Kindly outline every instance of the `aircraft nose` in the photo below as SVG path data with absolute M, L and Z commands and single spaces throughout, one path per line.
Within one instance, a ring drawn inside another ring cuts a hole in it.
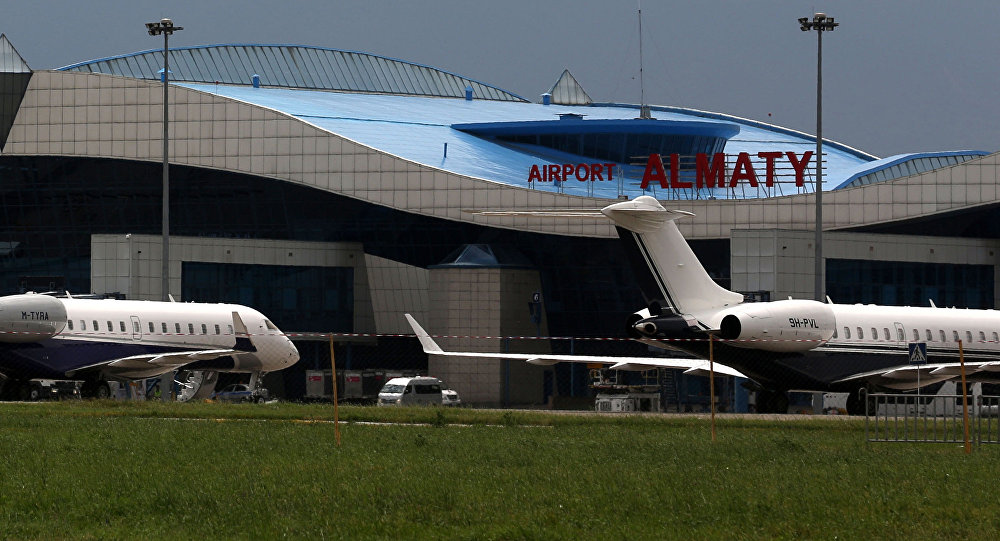
M 289 365 L 297 363 L 300 359 L 300 355 L 297 349 L 291 340 L 287 340 L 287 344 L 289 349 L 288 354 L 288 363 Z

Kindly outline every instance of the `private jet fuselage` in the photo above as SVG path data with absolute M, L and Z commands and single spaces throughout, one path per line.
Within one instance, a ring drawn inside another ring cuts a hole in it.
M 0 373 L 11 379 L 49 378 L 53 379 L 102 377 L 106 379 L 151 377 L 176 369 L 263 373 L 283 369 L 295 363 L 299 357 L 298 351 L 289 339 L 259 311 L 241 305 L 223 304 L 60 298 L 38 294 L 24 294 L 0 297 Z
M 741 371 L 769 391 L 803 390 L 857 392 L 859 387 L 896 389 L 909 389 L 955 377 L 959 374 L 958 359 L 961 345 L 971 381 L 998 381 L 1000 353 L 1000 311 L 926 307 L 899 307 L 868 305 L 841 305 L 801 299 L 746 304 L 741 294 L 721 288 L 707 273 L 673 222 L 691 213 L 664 209 L 653 197 L 642 196 L 633 200 L 612 204 L 601 211 L 615 222 L 649 306 L 631 316 L 629 329 L 646 339 L 663 340 L 667 346 L 707 358 L 709 351 L 708 336 L 713 337 L 713 359 Z M 926 342 L 928 363 L 922 366 L 908 366 L 910 342 Z

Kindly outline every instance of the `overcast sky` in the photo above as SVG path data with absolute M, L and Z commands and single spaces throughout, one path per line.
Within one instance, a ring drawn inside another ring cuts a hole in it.
M 823 38 L 824 136 L 879 156 L 908 152 L 967 149 L 1000 151 L 1000 77 L 995 58 L 1000 49 L 1000 1 L 968 0 L 954 3 L 927 0 L 761 1 L 664 1 L 642 0 L 645 96 L 647 103 L 682 106 L 737 115 L 815 133 L 817 35 L 800 31 L 797 19 L 822 10 L 842 24 Z M 485 82 L 536 101 L 567 67 L 595 100 L 637 103 L 640 97 L 637 0 L 420 0 L 216 1 L 0 0 L 0 29 L 33 69 L 50 69 L 86 60 L 162 47 L 162 39 L 147 36 L 143 23 L 169 17 L 185 29 L 171 37 L 170 45 L 185 46 L 230 43 L 302 44 L 365 52 L 425 64 Z

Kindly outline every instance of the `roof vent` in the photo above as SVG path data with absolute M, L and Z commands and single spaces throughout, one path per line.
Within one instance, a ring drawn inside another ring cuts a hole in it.
M 541 95 L 542 99 L 542 104 L 545 105 L 550 105 L 551 103 L 552 94 L 550 93 L 544 93 Z
M 470 86 L 466 86 L 465 91 L 465 99 L 468 101 L 472 101 L 473 97 L 473 88 Z
M 251 78 L 251 80 L 253 88 L 260 88 L 260 76 L 257 74 L 253 74 Z

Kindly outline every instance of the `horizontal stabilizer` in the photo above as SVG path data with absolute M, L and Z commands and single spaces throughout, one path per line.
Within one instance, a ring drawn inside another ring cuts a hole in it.
M 708 362 L 701 359 L 657 357 L 627 357 L 557 354 L 455 352 L 442 350 L 410 314 L 405 315 L 426 354 L 460 357 L 521 360 L 538 366 L 548 366 L 561 362 L 611 365 L 611 368 L 621 370 L 645 370 L 657 368 L 663 368 L 687 370 L 698 370 L 703 367 L 706 374 L 708 370 Z M 741 372 L 725 365 L 715 363 L 714 367 L 717 374 L 745 377 Z

